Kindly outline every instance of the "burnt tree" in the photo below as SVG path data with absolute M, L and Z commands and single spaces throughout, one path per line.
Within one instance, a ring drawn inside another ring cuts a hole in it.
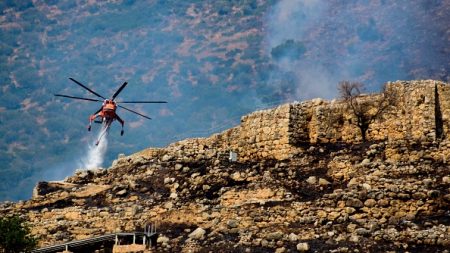
M 374 96 L 363 96 L 362 91 L 365 85 L 359 82 L 341 81 L 338 85 L 340 96 L 346 103 L 349 109 L 357 121 L 353 123 L 359 128 L 362 138 L 362 142 L 366 142 L 367 138 L 367 132 L 370 126 L 375 120 L 383 115 L 387 110 L 387 109 L 395 104 L 396 98 L 395 90 L 389 89 L 384 85 L 381 93 Z

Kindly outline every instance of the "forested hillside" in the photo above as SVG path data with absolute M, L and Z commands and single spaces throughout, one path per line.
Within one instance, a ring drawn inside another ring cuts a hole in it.
M 94 142 L 95 134 L 86 132 L 88 115 L 98 110 L 99 104 L 73 101 L 53 97 L 53 92 L 87 97 L 89 94 L 67 79 L 73 77 L 98 92 L 108 96 L 126 80 L 130 85 L 120 96 L 125 100 L 168 100 L 168 105 L 135 106 L 133 109 L 151 116 L 154 120 L 146 121 L 124 111 L 117 111 L 126 122 L 125 135 L 120 137 L 117 125 L 111 130 L 105 168 L 121 153 L 129 154 L 150 146 L 163 146 L 174 141 L 193 136 L 204 136 L 230 127 L 239 122 L 240 116 L 257 109 L 292 100 L 300 100 L 316 97 L 334 98 L 337 81 L 351 79 L 367 83 L 370 90 L 376 90 L 384 81 L 402 79 L 424 79 L 449 80 L 450 5 L 449 1 L 350 1 L 268 1 L 264 0 L 232 1 L 77 1 L 64 0 L 43 2 L 21 1 L 1 1 L 0 6 L 0 149 L 0 200 L 29 198 L 32 188 L 38 180 L 62 179 L 83 165 L 82 160 L 86 153 L 86 147 Z

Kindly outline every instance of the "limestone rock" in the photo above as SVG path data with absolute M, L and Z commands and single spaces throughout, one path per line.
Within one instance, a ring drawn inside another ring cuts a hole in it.
M 197 240 L 203 239 L 204 236 L 206 232 L 205 230 L 199 227 L 196 229 L 188 235 L 189 238 Z
M 304 242 L 300 243 L 298 243 L 296 247 L 296 249 L 300 252 L 304 252 L 309 251 L 310 247 L 308 243 Z
M 167 237 L 165 236 L 159 236 L 157 240 L 158 245 L 159 244 L 167 243 L 171 240 Z
M 294 242 L 298 241 L 299 239 L 298 235 L 294 234 L 295 233 L 290 233 L 288 236 L 289 241 Z
M 167 154 L 163 156 L 161 160 L 164 162 L 166 162 L 173 159 L 173 157 L 171 155 Z
M 319 185 L 322 186 L 326 186 L 332 183 L 329 182 L 329 181 L 323 178 L 319 178 Z
M 115 194 L 118 196 L 123 196 L 127 194 L 127 190 L 125 189 L 119 191 Z
M 377 203 L 377 201 L 373 199 L 368 199 L 364 202 L 364 206 L 369 207 L 374 207 Z
M 238 225 L 238 221 L 234 219 L 231 219 L 227 221 L 227 226 L 230 228 L 236 228 Z
M 278 240 L 282 239 L 284 235 L 283 232 L 279 231 L 275 231 L 277 232 L 274 232 L 267 234 L 266 239 L 269 240 Z
M 450 184 L 450 177 L 449 176 L 445 176 L 442 178 L 442 182 L 445 184 Z
M 359 208 L 363 207 L 364 205 L 362 201 L 358 199 L 354 198 L 350 199 L 346 201 L 346 206 L 350 207 Z
M 282 253 L 286 252 L 286 248 L 282 247 L 281 248 L 277 248 L 275 251 L 275 253 Z
M 450 202 L 450 194 L 447 194 L 443 196 L 443 199 L 447 201 L 448 202 Z
M 317 178 L 315 176 L 311 176 L 305 181 L 308 183 L 312 185 L 315 185 L 317 182 Z

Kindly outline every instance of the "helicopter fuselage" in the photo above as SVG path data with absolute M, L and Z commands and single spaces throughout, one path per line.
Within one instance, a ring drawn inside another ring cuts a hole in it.
M 117 105 L 117 103 L 127 103 L 132 104 L 141 103 L 168 103 L 165 101 L 124 101 L 116 102 L 115 99 L 119 94 L 123 90 L 127 84 L 127 82 L 124 82 L 109 99 L 99 94 L 90 88 L 78 81 L 72 78 L 68 78 L 72 81 L 83 88 L 99 98 L 104 99 L 101 108 L 93 114 L 89 116 L 89 120 L 88 131 L 92 130 L 91 129 L 91 123 L 94 122 L 103 124 L 103 128 L 104 130 L 102 134 L 99 138 L 96 144 L 98 144 L 101 138 L 108 130 L 112 122 L 116 120 L 120 123 L 122 128 L 121 133 L 122 136 L 124 132 L 124 122 L 116 113 L 117 106 L 127 111 L 148 119 L 152 119 L 150 117 L 128 108 L 121 105 Z M 82 97 L 60 94 L 54 94 L 54 96 L 87 101 L 96 102 L 102 102 L 102 100 L 91 98 Z
M 106 118 L 116 118 L 116 112 L 115 114 L 117 107 L 116 102 L 115 102 L 111 100 L 107 99 L 105 100 L 104 100 L 101 111 L 103 115 L 102 116 Z

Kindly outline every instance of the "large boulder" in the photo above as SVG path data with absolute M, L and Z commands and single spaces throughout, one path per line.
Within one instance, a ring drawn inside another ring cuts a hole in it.
M 187 236 L 192 239 L 199 240 L 203 238 L 206 232 L 205 230 L 199 227 L 196 229 Z

